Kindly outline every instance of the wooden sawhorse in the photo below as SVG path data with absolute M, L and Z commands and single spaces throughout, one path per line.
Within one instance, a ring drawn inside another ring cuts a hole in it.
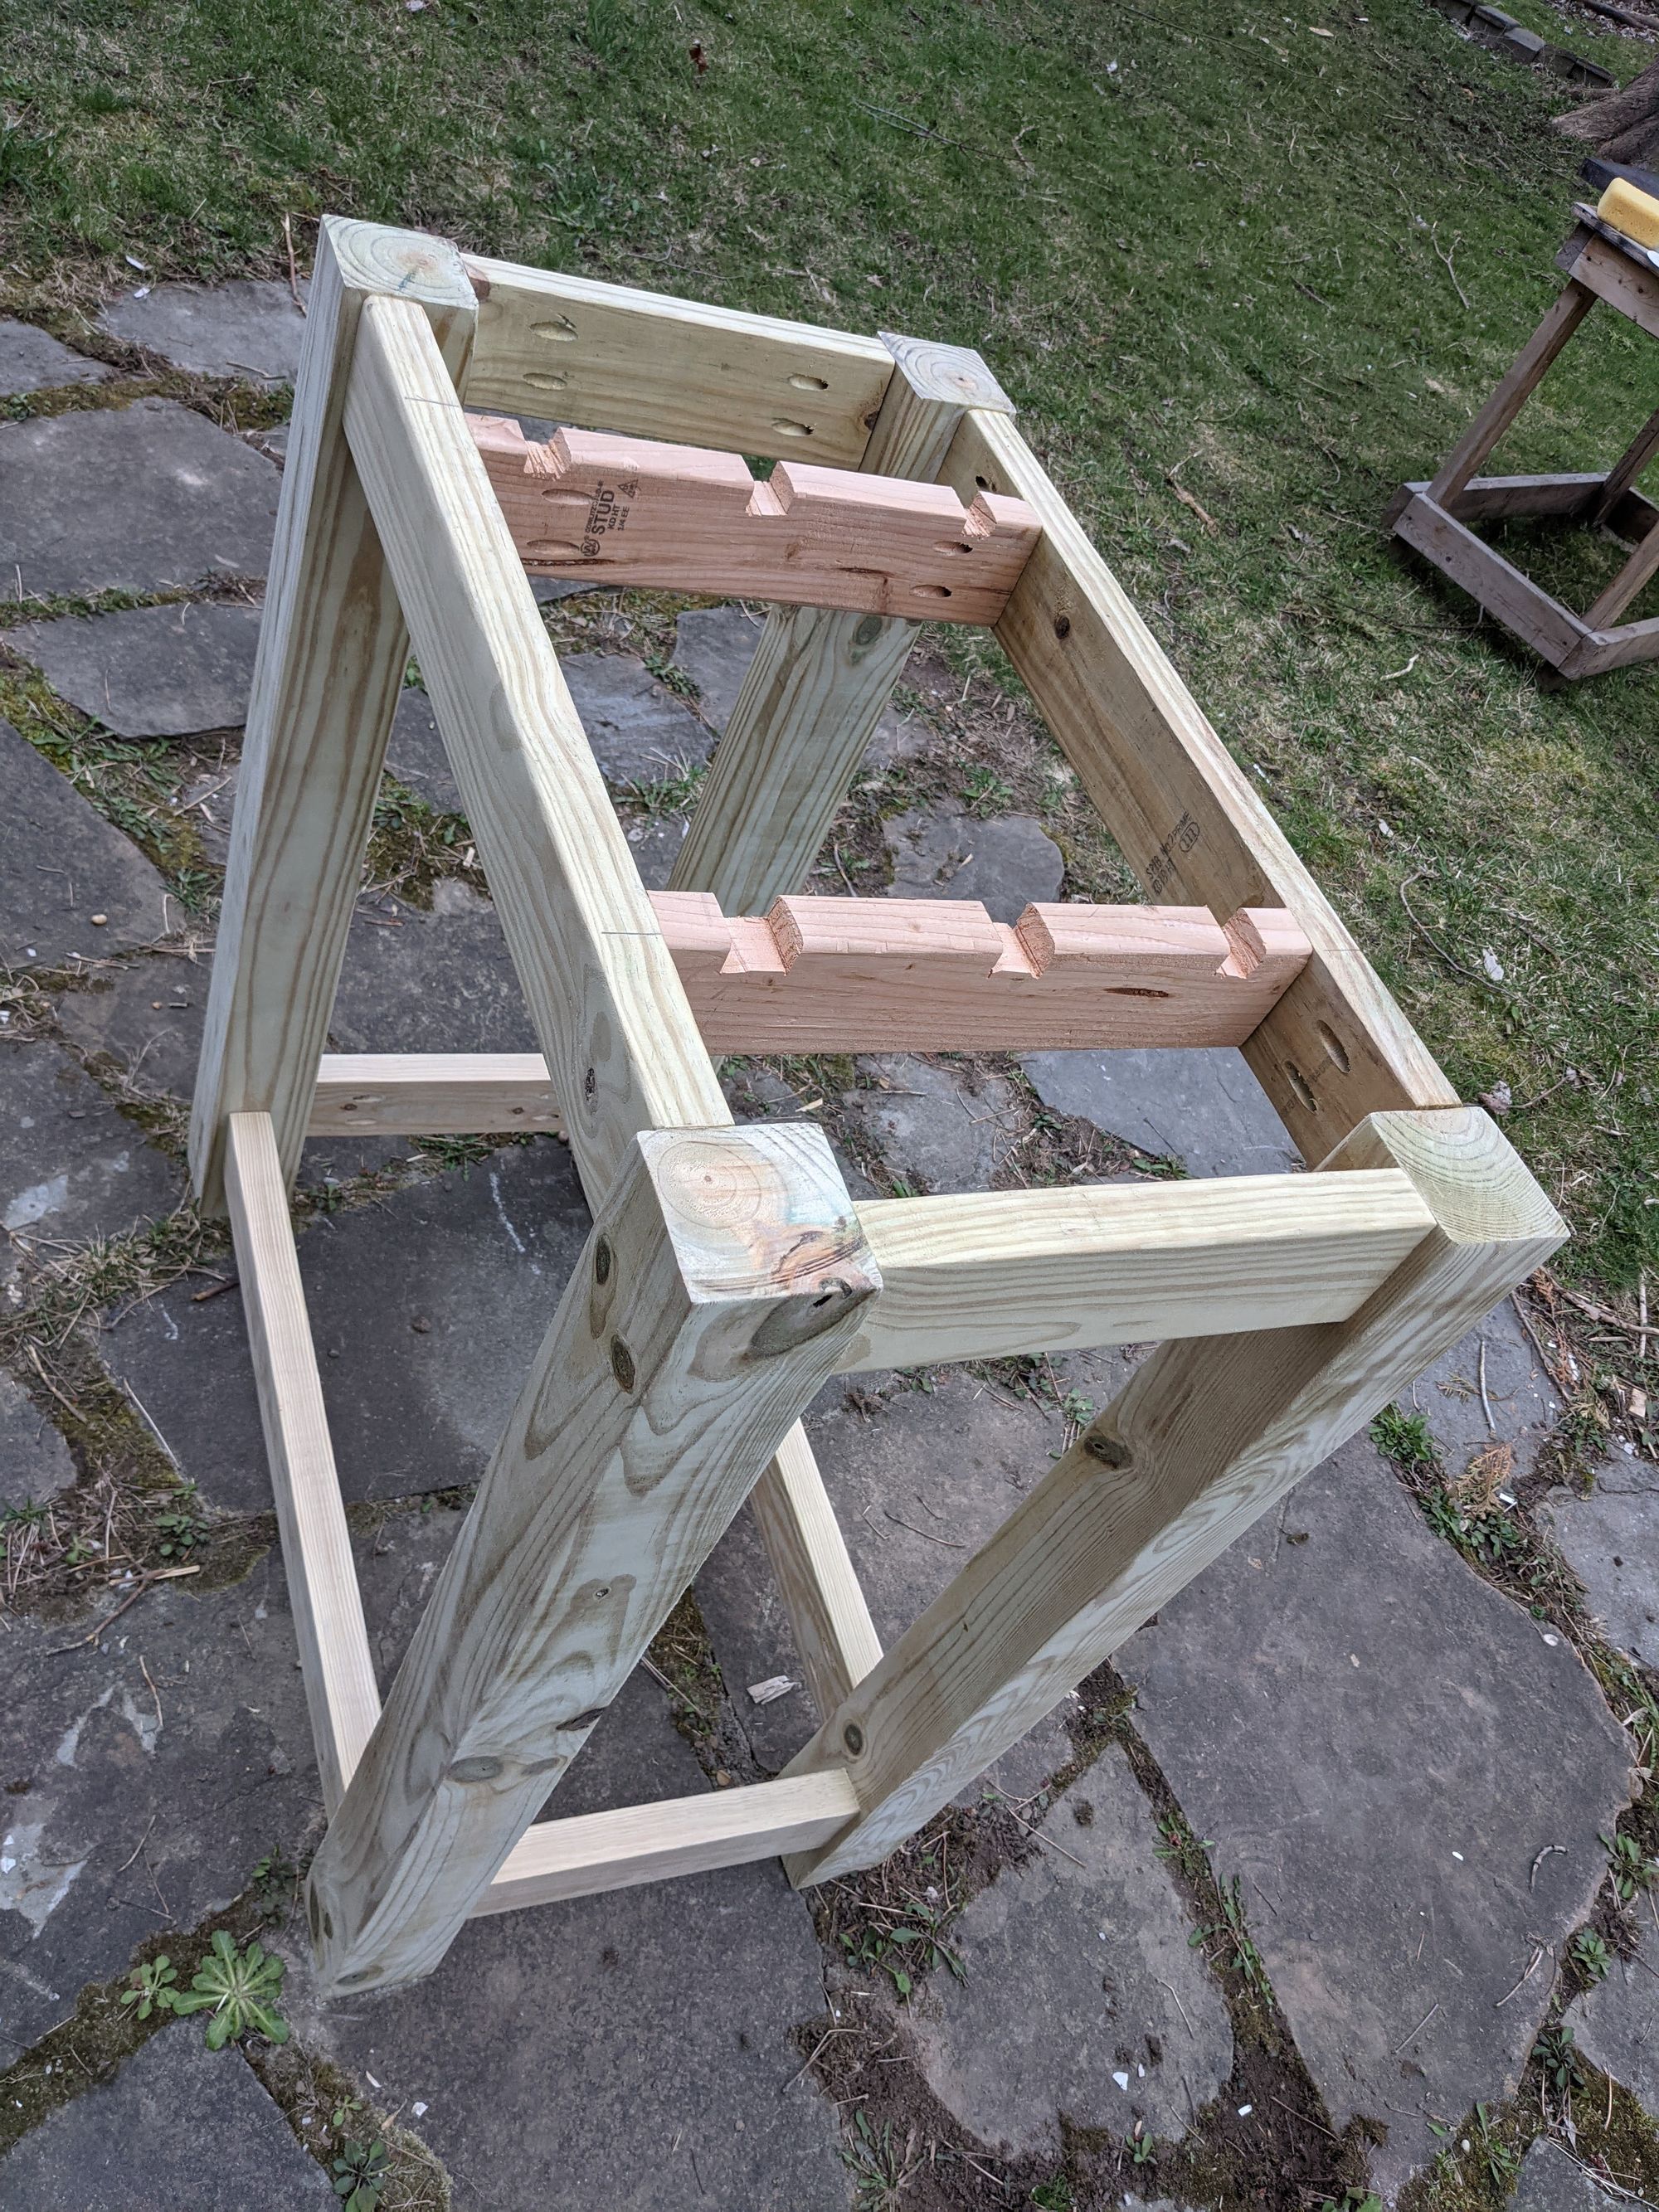
M 798 1883 L 877 1863 L 994 1760 L 1237 1535 L 1540 1263 L 1565 1233 L 1553 1210 L 1488 1117 L 1461 1103 L 1236 767 L 1033 456 L 977 356 L 822 330 L 460 256 L 438 239 L 333 221 L 321 233 L 250 718 L 191 1142 L 202 1203 L 230 1211 L 329 1825 L 307 1881 L 309 1921 L 327 1990 L 395 1985 L 432 1971 L 468 1916 L 783 1852 Z M 371 1662 L 295 1261 L 287 1193 L 308 1130 L 495 1131 L 561 1127 L 593 1206 L 594 1227 L 384 1707 Z M 821 1131 L 803 1123 L 733 1127 L 708 1050 L 1014 1042 L 1239 1044 L 1316 1173 L 852 1204 Z M 977 908 L 795 897 L 908 652 L 916 617 L 988 621 L 1153 898 L 1184 905 L 1035 908 L 1008 930 Z M 799 1419 L 834 1371 L 1167 1339 L 936 1602 L 884 1654 Z M 323 1048 L 392 720 L 412 640 L 543 1048 L 541 1055 L 331 1059 Z M 783 1777 L 760 1785 L 566 1820 L 536 1815 L 742 1502 L 751 1493 L 823 1724 Z M 777 602 L 700 803 L 673 891 L 645 894 L 526 581 L 526 565 L 556 573 L 702 582 Z M 463 404 L 585 424 L 542 449 Z M 779 457 L 768 486 L 726 456 Z
M 1509 428 L 1598 298 L 1659 338 L 1659 265 L 1642 246 L 1578 204 L 1577 227 L 1557 258 L 1569 280 L 1496 389 L 1431 480 L 1402 485 L 1388 511 L 1393 531 L 1468 593 L 1565 679 L 1576 679 L 1659 655 L 1659 617 L 1620 625 L 1619 618 L 1659 568 L 1659 509 L 1633 488 L 1659 450 L 1659 410 L 1652 415 L 1612 469 L 1603 474 L 1480 477 L 1474 473 Z M 1634 546 L 1626 562 L 1582 617 L 1547 593 L 1468 526 L 1503 518 L 1546 515 L 1604 526 Z

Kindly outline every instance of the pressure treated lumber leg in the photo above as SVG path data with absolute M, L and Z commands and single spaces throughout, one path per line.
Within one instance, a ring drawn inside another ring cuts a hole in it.
M 309 1915 L 325 1988 L 333 1993 L 414 1979 L 432 1969 L 726 1528 L 764 1462 L 835 1365 L 838 1349 L 879 1283 L 823 1133 L 799 1124 L 646 1133 L 634 1141 L 595 1227 L 309 1878 Z
M 712 892 L 728 913 L 763 913 L 775 898 L 802 889 L 907 661 L 917 626 L 908 620 L 816 609 L 771 611 L 671 876 L 672 890 Z M 879 1642 L 804 1429 L 795 1428 L 753 1492 L 753 1512 L 775 1575 L 789 1606 L 811 1690 L 821 1712 L 829 1712 L 879 1656 Z M 867 472 L 934 481 L 967 405 L 1006 409 L 1009 404 L 978 354 L 884 334 L 896 365 L 860 466 Z
M 773 609 L 720 744 L 671 878 L 671 889 L 712 892 L 729 913 L 761 913 L 778 896 L 801 890 L 908 658 L 917 625 L 902 618 L 822 610 Z M 896 364 L 860 466 L 864 473 L 934 481 L 966 406 L 1007 409 L 1008 404 L 977 353 L 884 334 Z
M 1239 1534 L 1549 1255 L 1566 1231 L 1497 1127 L 1476 1108 L 1374 1115 L 1356 1131 L 1322 1171 L 1397 1166 L 1408 1176 L 1437 1224 L 1351 1319 L 1282 1331 L 1165 1343 L 969 1565 L 848 1698 L 787 1771 L 846 1765 L 863 1806 L 863 1818 L 830 1843 L 788 1863 L 798 1884 L 834 1878 L 878 1862 L 1009 1747 Z
M 1517 417 L 1528 400 L 1595 301 L 1595 293 L 1571 279 L 1544 314 L 1534 331 L 1462 436 L 1452 448 L 1430 484 L 1428 497 L 1437 505 L 1450 509 L 1461 491 Z
M 386 742 L 408 658 L 408 638 L 343 430 L 343 407 L 364 300 L 393 291 L 423 317 L 450 384 L 465 371 L 477 312 L 473 293 L 453 250 L 433 237 L 329 218 L 319 242 L 256 665 L 191 1132 L 191 1172 L 204 1207 L 222 1212 L 227 1116 L 246 1109 L 269 1113 L 285 1179 L 291 1182 L 298 1162 L 370 827 Z

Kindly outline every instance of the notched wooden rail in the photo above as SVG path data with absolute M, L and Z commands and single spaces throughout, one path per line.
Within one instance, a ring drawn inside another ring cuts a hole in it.
M 650 902 L 706 1047 L 725 1054 L 1241 1046 L 1299 975 L 1309 957 L 1308 940 L 1280 909 L 1245 909 L 1218 925 L 1204 908 L 1030 905 L 1012 927 L 994 921 L 980 902 L 782 897 L 765 917 L 726 917 L 708 894 L 653 892 Z M 519 1055 L 326 1055 L 309 1133 L 401 1129 L 426 1135 L 559 1125 L 544 1060 Z
M 949 487 L 782 460 L 765 483 L 756 480 L 738 454 L 566 428 L 544 445 L 527 441 L 517 422 L 473 416 L 472 434 L 525 567 L 538 574 L 743 596 L 781 604 L 987 625 L 997 621 L 1041 532 L 1036 515 L 1023 501 L 980 492 L 966 506 Z

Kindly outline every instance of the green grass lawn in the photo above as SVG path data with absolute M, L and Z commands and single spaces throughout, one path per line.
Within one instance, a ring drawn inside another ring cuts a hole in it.
M 1396 483 L 1429 471 L 1548 301 L 1576 182 L 1573 152 L 1546 126 L 1576 94 L 1462 40 L 1425 0 L 1334 0 L 1310 20 L 1236 0 L 737 1 L 727 9 L 687 0 L 223 0 L 221 5 L 13 0 L 0 77 L 0 293 L 71 337 L 83 306 L 144 264 L 151 277 L 283 271 L 285 215 L 304 251 L 325 210 L 431 228 L 491 252 L 851 327 L 898 329 L 977 345 L 1182 672 L 1466 1096 L 1510 1085 L 1509 1128 L 1578 1231 L 1563 1266 L 1625 1299 L 1659 1255 L 1658 672 L 1636 671 L 1547 694 L 1526 658 L 1464 600 L 1390 552 L 1380 516 Z M 1601 312 L 1504 450 L 1511 469 L 1605 465 L 1659 398 L 1659 349 Z M 1586 600 L 1615 554 L 1605 542 L 1542 538 L 1526 550 L 1555 586 Z M 1528 0 L 1527 20 L 1630 76 L 1655 51 Z

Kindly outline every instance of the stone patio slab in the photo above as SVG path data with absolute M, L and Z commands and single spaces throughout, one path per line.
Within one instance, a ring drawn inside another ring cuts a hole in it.
M 1574 2033 L 1576 2045 L 1589 2063 L 1627 2089 L 1656 2120 L 1659 2120 L 1659 1945 L 1650 1927 L 1643 1929 L 1635 1952 L 1629 1960 L 1615 1957 L 1604 1980 L 1567 2006 L 1563 2020 Z
M 967 1971 L 964 1982 L 936 1969 L 913 2016 L 923 2071 L 936 2096 L 972 2134 L 1007 2155 L 1057 2154 L 1062 2150 L 1061 2120 L 1127 2136 L 1138 2120 L 1160 2142 L 1176 2142 L 1231 2073 L 1234 2047 L 1224 2002 L 1199 1951 L 1191 1947 L 1192 1923 L 1157 1850 L 1157 1824 L 1121 1749 L 1114 1746 L 1048 1810 L 1041 1829 L 1054 1844 L 1004 1869 L 963 1910 L 949 1938 Z
M 1510 2203 L 1511 2212 L 1609 2212 L 1624 2199 L 1605 2188 L 1559 2143 L 1548 2138 L 1540 2138 L 1532 2144 L 1522 2161 L 1520 2175 Z
M 246 1583 L 197 1596 L 183 1583 L 162 1583 L 121 1615 L 101 1643 L 84 1641 L 91 1623 L 112 1612 L 122 1592 L 102 1592 L 86 1624 L 13 1623 L 5 1643 L 9 1693 L 0 1715 L 0 1752 L 9 1790 L 0 1813 L 0 2057 L 6 2064 L 73 2010 L 82 1985 L 119 1977 L 139 1942 L 168 1929 L 188 1929 L 240 1893 L 259 1858 L 277 1845 L 295 1854 L 321 1808 L 281 1568 L 261 1565 Z
M 591 1225 L 566 1148 L 550 1138 L 496 1152 L 486 1164 L 423 1180 L 370 1206 L 343 1209 L 310 1224 L 298 1237 L 300 1264 L 343 1489 L 348 1499 L 392 1498 L 476 1481 L 522 1383 Z M 268 1510 L 270 1487 L 239 1291 L 197 1304 L 186 1282 L 131 1308 L 101 1340 L 104 1358 L 137 1392 L 173 1449 L 180 1469 L 212 1504 L 239 1513 Z
M 9 1372 L 0 1369 L 0 1506 L 11 1507 L 46 1501 L 73 1483 L 76 1472 L 66 1443 L 49 1417 L 37 1407 L 26 1388 Z
M 1179 1159 L 1193 1176 L 1285 1173 L 1301 1165 L 1299 1154 L 1242 1054 L 1234 1048 L 1148 1048 L 1094 1052 L 1055 1052 L 1029 1054 L 1020 1063 L 1045 1105 L 1058 1112 L 1075 1115 L 1152 1155 Z
M 314 2008 L 306 1960 L 290 1976 L 295 2028 L 361 2075 L 373 2075 L 381 2103 L 426 2108 L 413 2124 L 450 2169 L 456 2212 L 536 2212 L 556 2199 L 562 2212 L 677 2212 L 701 2205 L 752 2212 L 844 2212 L 853 2201 L 834 2111 L 805 2078 L 788 2087 L 805 2056 L 794 2032 L 825 2011 L 821 1957 L 805 1905 L 770 1862 L 469 1923 L 435 1973 L 419 1985 L 374 2000 Z M 698 1791 L 708 1784 L 654 1685 L 636 1675 L 612 1710 L 607 1744 L 596 1731 L 552 1804 L 556 1814 Z
M 1454 2124 L 1476 2100 L 1498 2101 L 1515 2089 L 1549 1996 L 1548 1974 L 1522 1980 L 1538 1946 L 1548 1958 L 1586 1916 L 1606 1872 L 1600 1832 L 1610 1832 L 1632 1789 L 1626 1743 L 1571 1646 L 1485 1583 L 1428 1528 L 1372 1447 L 1350 1443 L 1159 1613 L 1117 1656 L 1139 1696 L 1136 1721 L 1194 1828 L 1209 1839 L 1219 1878 L 1239 1878 L 1245 1915 L 1290 2028 L 1338 2127 L 1363 2112 L 1389 2130 L 1371 2157 L 1375 2182 L 1389 2198 L 1437 2153 L 1431 2118 Z
M 465 812 L 428 695 L 418 686 L 406 684 L 400 694 L 387 750 L 386 769 L 397 780 L 441 811 Z
M 10 318 L 0 318 L 0 398 L 106 380 L 112 374 L 104 364 L 76 353 L 37 326 Z
M 1064 856 L 1032 817 L 1016 816 L 985 822 L 948 805 L 933 811 L 914 811 L 884 823 L 884 836 L 893 857 L 893 878 L 886 894 L 894 897 L 979 900 L 994 920 L 1012 924 L 1027 904 L 1057 901 L 1064 873 Z
M 234 2046 L 216 2054 L 205 2049 L 199 2021 L 173 2021 L 151 2035 L 112 2081 L 89 2088 L 49 2116 L 0 2161 L 0 2207 L 6 2212 L 131 2212 L 140 2201 L 175 2212 L 226 2212 L 230 2206 L 259 2207 L 259 2212 L 300 2212 L 340 2204 L 326 2173 L 301 2147 L 285 2118 Z
M 361 901 L 351 924 L 346 957 L 329 1027 L 334 1049 L 352 1052 L 522 1052 L 538 1049 L 536 1038 L 494 907 L 458 879 L 447 878 L 435 886 L 429 912 L 398 902 L 372 908 Z
M 1013 1086 L 1002 1078 L 990 1077 L 977 1093 L 970 1089 L 962 1070 L 915 1055 L 895 1054 L 859 1060 L 859 1070 L 875 1078 L 881 1087 L 844 1093 L 842 1104 L 854 1127 L 860 1130 L 872 1152 L 912 1195 L 987 1189 L 1019 1132 L 1020 1118 Z
M 116 296 L 100 311 L 97 325 L 106 335 L 142 348 L 188 374 L 274 386 L 295 382 L 305 322 L 286 283 L 258 279 L 234 279 L 209 286 L 179 283 L 159 284 Z
M 914 1388 L 904 1377 L 875 1373 L 836 1381 L 821 1392 L 806 1418 L 806 1429 L 881 1640 L 892 1644 L 991 1535 L 1049 1467 L 1065 1440 L 1061 1419 L 954 1369 L 929 1389 Z M 817 1717 L 804 1686 L 770 1704 L 754 1705 L 747 1686 L 781 1674 L 803 1683 L 799 1656 L 752 1519 L 744 1510 L 697 1579 L 696 1592 L 737 1716 L 757 1763 L 769 1772 L 779 1771 L 817 1729 Z M 1053 1716 L 998 1765 L 996 1785 L 1018 1796 L 1036 1790 L 1069 1755 L 1069 1740 L 1060 1718 Z M 1109 1399 L 1121 1361 L 1103 1352 L 1087 1356 L 1061 1379 L 1085 1387 L 1093 1376 L 1099 1403 Z
M 173 738 L 239 726 L 245 720 L 262 611 L 256 605 L 180 603 L 82 618 L 70 617 L 24 626 L 4 634 L 3 641 L 40 670 L 55 692 L 118 736 L 133 740 Z
M 708 759 L 714 744 L 714 732 L 635 657 L 628 654 L 584 653 L 562 659 L 562 669 L 599 765 L 606 780 L 614 784 L 659 782 Z
M 1553 1384 L 1516 1316 L 1513 1304 L 1506 1298 L 1477 1327 L 1422 1376 L 1400 1402 L 1424 1413 L 1449 1475 L 1462 1476 L 1471 1460 L 1488 1451 L 1495 1443 L 1508 1443 L 1514 1455 L 1512 1480 L 1530 1473 L 1547 1439 L 1563 1410 Z
M 7 802 L 0 810 L 0 966 L 54 968 L 103 959 L 114 951 L 155 939 L 167 926 L 162 880 L 150 861 L 9 724 L 0 720 L 0 785 Z
M 263 576 L 273 532 L 280 471 L 269 459 L 189 409 L 172 401 L 144 398 L 123 408 L 78 410 L 0 427 L 0 573 L 37 596 L 86 596 L 112 590 L 151 593 L 192 586 L 216 574 Z
M 204 952 L 197 959 L 161 953 L 109 969 L 82 988 L 63 993 L 56 1001 L 58 1023 L 73 1044 L 89 1055 L 108 1054 L 124 1078 L 138 1091 L 188 1101 L 193 1092 L 210 977 L 211 953 Z
M 1591 1612 L 1601 1621 L 1609 1641 L 1647 1667 L 1659 1668 L 1659 1469 L 1648 1462 L 1619 1454 L 1605 1458 L 1595 1470 L 1594 1486 L 1588 1496 L 1560 1486 L 1551 1491 L 1540 1507 L 1540 1517 L 1585 1589 Z
M 23 1256 L 35 1247 L 118 1235 L 170 1212 L 183 1194 L 183 1170 L 155 1149 L 59 1046 L 44 1040 L 32 1043 L 0 1043 L 0 1089 L 8 1109 L 0 1119 L 0 1223 L 7 1240 L 0 1253 L 0 1281 L 10 1278 Z

